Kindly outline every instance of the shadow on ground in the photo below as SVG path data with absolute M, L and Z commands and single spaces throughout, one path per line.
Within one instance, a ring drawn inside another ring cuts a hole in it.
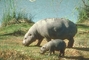
M 69 59 L 73 60 L 71 59 L 76 60 L 89 60 L 89 58 L 85 58 L 82 56 L 64 56 L 63 58 Z
M 89 28 L 89 26 L 84 24 L 75 24 L 78 26 L 85 28 Z
M 73 49 L 81 50 L 85 51 L 89 51 L 89 48 L 81 47 L 73 47 Z
M 18 30 L 19 31 L 15 31 L 11 33 L 1 34 L 0 35 L 1 36 L 13 35 L 14 36 L 25 35 L 25 32 L 24 31 Z
M 27 46 L 24 47 L 43 47 L 41 46 L 34 45 L 31 45 Z

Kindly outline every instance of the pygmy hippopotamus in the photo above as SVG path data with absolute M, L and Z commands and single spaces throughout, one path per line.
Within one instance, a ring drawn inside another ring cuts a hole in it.
M 69 40 L 68 45 L 69 49 L 70 48 L 72 47 L 74 42 L 74 38 L 73 38 L 77 32 L 77 29 L 76 24 L 75 24 L 69 20 L 68 19 L 60 18 L 51 18 L 47 19 L 41 20 L 35 23 L 28 31 L 25 35 L 23 41 L 23 45 L 28 46 L 30 45 L 28 44 L 30 44 L 38 39 L 37 47 L 38 45 L 39 47 L 42 41 L 44 37 L 45 38 L 46 38 L 47 41 L 50 41 L 52 39 L 63 39 L 61 40 L 68 39 Z
M 55 39 L 53 40 L 52 40 L 47 43 L 40 48 L 41 52 L 39 53 L 43 54 L 47 51 L 49 51 L 49 55 L 51 55 L 52 51 L 54 55 L 55 53 L 55 51 L 60 51 L 59 57 L 60 56 L 64 56 L 64 52 L 65 52 L 66 45 L 64 41 L 60 39 Z

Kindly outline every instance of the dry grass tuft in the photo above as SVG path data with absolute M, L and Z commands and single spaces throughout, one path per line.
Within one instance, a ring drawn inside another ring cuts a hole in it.
M 29 56 L 22 54 L 18 51 L 12 50 L 7 50 L 5 51 L 0 51 L 0 60 L 31 60 L 31 58 Z

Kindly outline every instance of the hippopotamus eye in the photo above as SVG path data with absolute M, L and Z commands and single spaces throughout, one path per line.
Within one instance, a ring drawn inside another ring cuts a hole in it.
M 30 37 L 32 34 L 29 34 Z
M 28 38 L 23 38 L 26 39 Z
M 45 49 L 45 47 L 42 48 Z

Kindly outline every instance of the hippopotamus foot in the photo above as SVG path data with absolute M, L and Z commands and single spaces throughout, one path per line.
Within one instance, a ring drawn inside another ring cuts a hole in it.
M 41 47 L 40 45 L 36 45 L 34 46 Z
M 35 46 L 41 47 L 39 43 L 38 42 Z
M 68 48 L 72 48 L 74 43 L 74 39 L 72 37 L 70 40 L 69 38 L 68 47 Z
M 60 50 L 59 57 L 65 56 L 64 55 L 64 50 Z

